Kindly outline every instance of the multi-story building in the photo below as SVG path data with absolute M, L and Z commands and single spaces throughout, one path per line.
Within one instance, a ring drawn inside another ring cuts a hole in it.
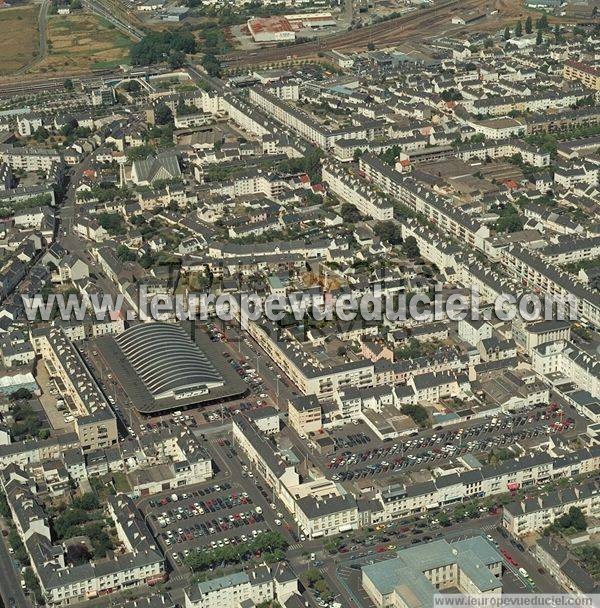
M 479 498 L 490 497 L 532 486 L 565 476 L 572 476 L 596 471 L 600 464 L 600 445 L 581 450 L 557 458 L 548 453 L 541 453 L 505 461 L 498 465 L 487 465 L 479 469 L 473 469 L 465 472 L 442 475 L 431 481 L 420 482 L 409 486 L 392 485 L 382 491 L 378 495 L 383 505 L 386 519 L 400 518 L 432 509 Z
M 322 411 L 321 404 L 314 395 L 297 397 L 289 401 L 288 406 L 288 424 L 301 436 L 306 436 L 310 433 L 318 432 L 322 425 Z
M 552 264 L 517 245 L 515 245 L 504 251 L 500 261 L 510 275 L 518 279 L 535 292 L 545 294 L 564 307 L 563 313 L 569 318 L 574 316 L 586 321 L 595 327 L 600 327 L 600 300 L 596 293 L 575 280 L 567 273 L 562 273 L 554 268 Z
M 371 154 L 366 154 L 360 157 L 360 169 L 364 175 L 382 190 L 386 194 L 414 211 L 423 215 L 443 232 L 447 233 L 456 238 L 464 245 L 482 251 L 486 251 L 486 243 L 490 235 L 489 228 L 461 211 L 455 208 L 441 197 L 420 185 L 414 178 L 403 175 Z
M 445 539 L 420 544 L 398 551 L 396 557 L 362 567 L 362 587 L 377 608 L 422 608 L 433 606 L 435 594 L 454 588 L 467 595 L 500 595 L 502 591 L 502 570 L 503 558 L 493 546 L 481 536 L 449 543 Z
M 52 327 L 33 331 L 31 335 L 31 341 L 37 354 L 41 356 L 50 376 L 59 379 L 63 396 L 77 413 L 76 422 L 76 429 L 84 451 L 109 447 L 118 441 L 116 418 L 103 393 L 90 372 L 76 347 L 67 337 L 63 329 L 59 327 Z
M 198 583 L 185 590 L 185 608 L 237 608 L 248 603 L 252 605 L 264 605 L 275 600 L 282 606 L 293 595 L 298 594 L 298 579 L 290 568 L 284 564 L 277 564 L 273 566 L 263 566 L 244 572 L 235 573 Z
M 19 521 L 18 531 L 29 556 L 32 568 L 39 581 L 45 602 L 50 605 L 63 606 L 91 599 L 100 595 L 145 584 L 152 585 L 165 580 L 165 561 L 142 516 L 129 497 L 121 494 L 108 499 L 108 508 L 124 551 L 110 559 L 99 560 L 74 566 L 67 564 L 63 545 L 52 543 L 52 533 L 47 523 L 47 517 L 42 506 L 31 492 L 29 482 L 13 475 L 5 486 L 7 501 L 13 517 Z
M 556 342 L 548 342 L 536 347 L 531 351 L 532 367 L 539 374 L 543 376 L 560 373 L 582 389 L 586 390 L 595 398 L 600 397 L 600 362 L 571 342 L 558 341 Z
M 568 80 L 577 80 L 582 82 L 587 87 L 594 90 L 600 90 L 600 71 L 592 66 L 582 62 L 570 61 L 566 61 L 563 67 L 563 77 Z
M 393 206 L 391 202 L 379 194 L 366 183 L 361 183 L 358 178 L 353 177 L 343 168 L 331 162 L 323 165 L 322 175 L 323 180 L 328 186 L 331 192 L 337 196 L 343 201 L 353 205 L 364 215 L 376 220 L 381 221 L 391 220 L 393 217 Z
M 567 488 L 536 497 L 526 499 L 506 505 L 503 510 L 503 526 L 516 537 L 525 536 L 543 530 L 564 514 L 568 513 L 571 507 L 578 507 L 586 517 L 596 517 L 600 512 L 600 484 L 596 481 L 570 488 Z
M 356 499 L 348 494 L 321 499 L 310 496 L 306 496 L 296 501 L 296 520 L 306 536 L 310 539 L 337 534 L 359 528 L 359 513 Z

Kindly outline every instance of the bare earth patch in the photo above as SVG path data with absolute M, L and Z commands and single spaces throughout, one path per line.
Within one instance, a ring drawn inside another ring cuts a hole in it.
M 48 56 L 34 68 L 33 72 L 52 73 L 67 71 L 72 72 L 84 71 L 96 68 L 113 67 L 128 60 L 131 41 L 105 20 L 94 15 L 81 12 L 63 16 L 53 15 L 49 18 L 48 27 Z
M 4 76 L 11 74 L 31 62 L 37 52 L 38 44 L 37 20 L 39 12 L 39 6 L 27 6 L 0 10 L 0 75 Z

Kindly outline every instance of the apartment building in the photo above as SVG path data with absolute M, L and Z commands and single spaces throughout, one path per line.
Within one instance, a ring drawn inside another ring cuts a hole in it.
M 581 485 L 555 491 L 541 496 L 527 499 L 506 505 L 503 510 L 503 525 L 513 536 L 520 537 L 544 530 L 557 519 L 568 512 L 571 507 L 578 507 L 586 517 L 597 517 L 600 513 L 600 484 L 597 480 Z
M 582 389 L 586 390 L 595 398 L 600 397 L 600 362 L 571 342 L 566 341 L 546 342 L 533 348 L 531 352 L 531 363 L 534 371 L 543 376 L 559 373 Z
M 576 314 L 578 318 L 586 321 L 595 327 L 600 329 L 600 299 L 596 293 L 575 280 L 567 273 L 563 273 L 555 269 L 553 265 L 549 263 L 518 245 L 512 245 L 505 251 L 500 261 L 509 274 L 537 293 L 542 293 L 553 298 L 557 302 L 562 303 L 571 315 Z
M 581 564 L 577 558 L 566 548 L 549 535 L 538 540 L 534 548 L 533 554 L 543 568 L 566 591 L 571 594 L 600 594 L 600 586 Z
M 393 485 L 377 493 L 384 509 L 384 518 L 389 519 L 399 518 L 437 508 L 478 498 L 490 497 L 564 477 L 569 477 L 595 471 L 600 467 L 600 446 L 594 446 L 589 449 L 583 449 L 558 458 L 548 453 L 539 453 L 505 461 L 497 465 L 487 465 L 479 469 L 473 469 L 465 472 L 442 475 L 431 481 L 422 482 L 406 486 Z
M 288 402 L 288 425 L 292 428 L 301 436 L 308 436 L 309 433 L 317 433 L 322 427 L 322 410 L 321 405 L 317 398 L 313 395 L 307 395 L 305 396 L 299 396 L 293 399 Z
M 544 133 L 551 133 L 579 128 L 584 128 L 596 125 L 600 123 L 600 112 L 597 106 L 585 107 L 575 109 L 571 109 L 553 113 L 535 115 L 527 118 L 527 134 Z
M 38 439 L 13 443 L 6 445 L 0 445 L 0 469 L 13 464 L 20 467 L 25 467 L 31 464 L 37 464 L 49 460 L 53 460 L 61 458 L 65 452 L 74 448 L 78 448 L 80 444 L 77 433 L 66 433 L 66 434 L 43 440 Z
M 17 130 L 20 136 L 25 137 L 31 137 L 36 131 L 44 126 L 44 119 L 43 114 L 31 113 L 29 114 L 17 116 Z
M 501 141 L 491 141 L 481 142 L 474 144 L 467 144 L 459 148 L 455 155 L 462 160 L 466 161 L 476 158 L 481 160 L 503 158 L 511 157 L 516 154 L 519 154 L 524 162 L 536 167 L 542 167 L 549 166 L 550 162 L 550 154 L 546 151 L 531 146 L 520 140 L 505 140 Z
M 422 214 L 442 231 L 452 235 L 465 245 L 482 251 L 486 251 L 486 243 L 490 236 L 490 229 L 454 207 L 442 198 L 420 185 L 417 181 L 410 177 L 404 176 L 394 169 L 385 164 L 378 158 L 370 154 L 366 154 L 361 157 L 359 166 L 366 178 L 374 183 L 387 195 L 403 204 L 415 212 Z
M 506 116 L 513 112 L 544 112 L 548 110 L 564 110 L 572 108 L 578 100 L 586 98 L 589 93 L 581 89 L 570 89 L 561 91 L 549 90 L 537 94 L 523 95 L 516 95 L 490 96 L 482 99 L 462 100 L 461 105 L 469 112 L 486 116 Z
M 60 164 L 62 161 L 61 155 L 57 152 L 53 150 L 44 148 L 30 148 L 14 147 L 9 144 L 2 144 L 0 147 L 0 161 L 4 162 L 13 170 L 22 170 L 28 172 L 42 171 L 47 172 L 51 171 L 56 164 Z
M 76 431 L 79 437 L 84 451 L 109 447 L 117 442 L 118 436 L 116 419 L 103 393 L 90 372 L 76 347 L 67 337 L 63 329 L 59 327 L 51 327 L 32 331 L 30 335 L 31 342 L 37 355 L 41 356 L 50 376 L 56 379 L 64 399 L 68 401 L 72 410 L 77 412 L 76 423 Z
M 290 597 L 298 593 L 298 579 L 291 569 L 285 564 L 278 564 L 271 566 L 262 566 L 248 571 L 236 573 L 197 583 L 185 590 L 184 608 L 236 608 L 247 605 L 264 605 L 275 600 L 283 606 Z
M 592 66 L 582 62 L 570 61 L 566 61 L 563 67 L 563 77 L 567 80 L 577 80 L 583 83 L 587 87 L 594 90 L 600 90 L 600 70 Z
M 323 180 L 328 186 L 330 190 L 343 201 L 353 205 L 364 215 L 379 221 L 393 220 L 393 206 L 391 202 L 379 194 L 366 183 L 361 183 L 359 179 L 352 176 L 342 167 L 331 162 L 323 164 L 322 176 Z
M 142 585 L 151 585 L 165 581 L 165 561 L 148 528 L 143 517 L 129 498 L 123 494 L 109 498 L 107 506 L 124 550 L 113 557 L 73 566 L 66 563 L 64 545 L 52 543 L 52 532 L 44 522 L 47 518 L 40 502 L 34 508 L 35 498 L 29 490 L 29 483 L 14 477 L 6 485 L 8 505 L 14 518 L 19 518 L 20 524 L 19 533 L 30 559 L 32 568 L 39 581 L 43 596 L 47 604 L 55 606 L 65 606 L 94 598 L 104 594 Z
M 493 327 L 489 322 L 481 320 L 474 320 L 467 318 L 458 320 L 458 335 L 460 339 L 475 347 L 483 340 L 491 338 L 493 333 Z
M 268 114 L 287 127 L 292 129 L 312 143 L 317 145 L 325 149 L 331 148 L 335 140 L 331 131 L 319 124 L 313 117 L 282 100 L 267 90 L 254 87 L 250 91 L 249 96 L 250 102 L 259 107 Z
M 141 496 L 147 496 L 167 490 L 203 482 L 213 477 L 213 466 L 211 457 L 209 453 L 191 431 L 185 428 L 181 430 L 160 429 L 151 435 L 140 438 L 139 443 L 140 452 L 136 450 L 135 455 L 127 459 L 129 472 L 128 477 L 133 490 Z
M 594 236 L 592 237 L 562 237 L 557 243 L 553 243 L 539 250 L 539 254 L 548 262 L 560 265 L 570 264 L 585 260 L 590 260 L 600 256 L 600 236 Z
M 296 501 L 296 521 L 303 531 L 307 538 L 312 539 L 345 532 L 359 528 L 359 513 L 356 499 L 348 494 L 333 496 L 322 499 L 311 496 L 306 496 Z
M 522 348 L 530 355 L 533 349 L 545 343 L 559 341 L 566 341 L 570 340 L 571 326 L 568 321 L 551 320 L 543 321 L 528 324 L 518 317 L 513 322 L 512 329 L 513 337 L 517 345 Z
M 302 347 L 294 338 L 285 336 L 280 328 L 270 320 L 262 319 L 258 321 L 244 320 L 248 332 L 283 371 L 304 395 L 314 395 L 321 400 L 333 398 L 339 391 L 349 387 L 355 387 L 364 388 L 374 386 L 375 382 L 374 363 L 368 360 L 360 360 L 342 363 L 331 367 L 326 367 L 311 359 Z M 239 321 L 240 310 L 232 300 L 232 312 Z
M 338 140 L 345 139 L 353 140 L 358 139 L 374 140 L 386 134 L 389 127 L 384 120 L 365 120 L 360 123 L 346 128 L 333 131 L 322 125 L 312 116 L 287 102 L 271 92 L 263 88 L 254 87 L 250 89 L 249 96 L 250 102 L 263 110 L 266 114 L 275 118 L 278 122 L 291 129 L 310 142 L 324 149 L 331 149 Z

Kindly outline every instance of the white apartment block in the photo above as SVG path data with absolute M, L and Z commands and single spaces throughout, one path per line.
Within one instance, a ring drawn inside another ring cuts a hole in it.
M 549 263 L 519 246 L 515 245 L 504 251 L 500 261 L 511 276 L 521 281 L 536 293 L 542 293 L 551 297 L 557 302 L 561 303 L 569 310 L 579 318 L 588 322 L 596 328 L 600 328 L 600 300 L 594 292 L 572 278 L 569 274 L 559 272 Z
M 539 374 L 543 376 L 559 373 L 596 398 L 600 397 L 600 362 L 595 358 L 580 349 L 571 342 L 562 341 L 544 343 L 536 347 L 531 351 L 532 367 Z
M 195 584 L 185 590 L 184 608 L 237 608 L 245 603 L 249 603 L 253 606 L 277 600 L 281 606 L 293 595 L 298 593 L 298 579 L 288 566 L 284 564 L 277 564 L 273 566 L 262 566 L 246 572 L 235 573 Z
M 486 243 L 490 236 L 489 228 L 455 208 L 439 196 L 419 185 L 414 179 L 404 176 L 394 169 L 386 165 L 378 158 L 370 154 L 364 154 L 360 160 L 360 168 L 366 178 L 372 181 L 385 193 L 414 211 L 424 215 L 442 231 L 450 234 L 467 246 L 482 251 L 486 251 Z
M 392 203 L 378 193 L 366 183 L 361 183 L 357 178 L 353 177 L 344 169 L 340 166 L 331 162 L 323 165 L 322 176 L 323 180 L 332 192 L 343 201 L 353 205 L 364 215 L 379 221 L 384 221 L 393 219 L 393 207 Z
M 597 482 L 593 481 L 579 486 L 556 491 L 548 494 L 511 503 L 505 506 L 503 510 L 503 525 L 514 537 L 520 537 L 542 531 L 563 515 L 569 512 L 570 507 L 579 508 L 586 517 L 597 517 L 600 513 L 600 486 Z

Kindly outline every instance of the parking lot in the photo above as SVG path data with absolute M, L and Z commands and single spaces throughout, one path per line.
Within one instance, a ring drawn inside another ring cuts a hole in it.
M 165 493 L 143 499 L 140 503 L 142 511 L 161 546 L 175 568 L 187 569 L 183 562 L 186 556 L 194 550 L 209 550 L 246 542 L 269 530 L 278 529 L 292 541 L 295 537 L 285 519 L 289 514 L 283 513 L 246 463 L 234 459 L 237 455 L 229 438 L 217 436 L 209 438 L 207 446 L 216 458 L 216 463 L 222 463 L 223 467 L 218 477 L 196 488 Z
M 397 440 L 395 443 L 381 442 L 365 449 L 365 445 L 373 442 L 365 433 L 357 432 L 340 439 L 335 436 L 336 454 L 325 457 L 316 456 L 330 472 L 333 481 L 347 481 L 402 472 L 414 468 L 421 468 L 428 463 L 440 464 L 451 458 L 469 454 L 488 456 L 492 448 L 512 447 L 517 443 L 572 430 L 576 420 L 557 406 L 538 407 L 530 412 L 498 417 L 488 422 L 483 420 L 468 428 L 455 430 L 444 430 L 440 428 Z
M 145 515 L 163 549 L 170 554 L 177 565 L 181 565 L 184 558 L 192 550 L 203 547 L 214 548 L 245 541 L 250 537 L 255 537 L 268 527 L 265 523 L 262 507 L 255 504 L 253 499 L 239 485 L 224 482 L 184 493 L 176 493 L 148 500 L 145 507 Z

